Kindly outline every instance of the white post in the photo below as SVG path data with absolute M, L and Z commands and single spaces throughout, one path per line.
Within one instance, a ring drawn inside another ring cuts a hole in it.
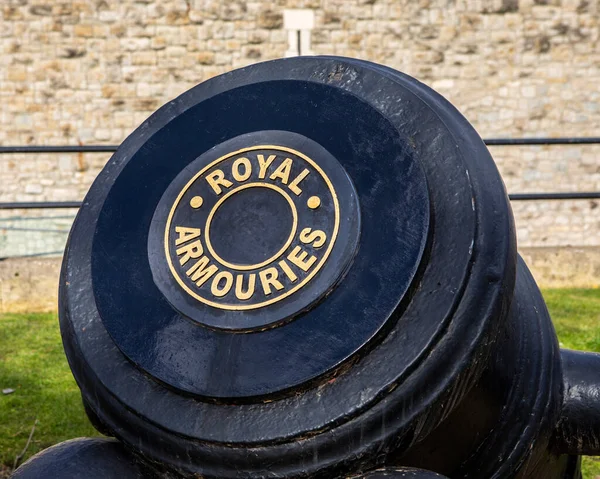
M 284 27 L 288 32 L 288 49 L 284 55 L 287 57 L 302 55 L 312 55 L 310 32 L 314 27 L 314 11 L 309 9 L 287 9 L 283 11 L 284 23 Z

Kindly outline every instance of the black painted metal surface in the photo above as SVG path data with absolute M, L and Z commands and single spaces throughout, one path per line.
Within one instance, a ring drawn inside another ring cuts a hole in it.
M 435 472 L 454 478 L 579 478 L 578 452 L 598 452 L 594 434 L 576 429 L 598 420 L 593 381 L 585 380 L 588 359 L 568 357 L 566 380 L 553 327 L 539 292 L 524 263 L 518 259 L 510 203 L 489 152 L 473 128 L 446 100 L 414 79 L 390 69 L 363 61 L 330 57 L 304 57 L 254 65 L 205 82 L 160 109 L 123 143 L 94 183 L 73 226 L 64 259 L 60 288 L 60 319 L 65 350 L 94 426 L 115 436 L 155 466 L 185 477 L 355 477 L 366 471 L 387 468 L 368 477 L 428 477 Z M 589 384 L 585 401 L 575 403 L 567 392 Z M 568 444 L 574 433 L 581 442 L 576 450 Z M 401 471 L 400 466 L 413 466 L 426 471 Z
M 597 455 L 600 450 L 600 354 L 585 353 L 577 351 L 563 350 L 562 357 L 564 380 L 563 393 L 564 397 L 561 414 L 554 433 L 554 450 L 559 453 L 591 455 Z
M 407 468 L 386 468 L 382 469 L 379 469 L 360 476 L 356 476 L 357 479 L 384 479 L 388 478 L 425 479 L 444 479 L 444 476 L 442 476 L 433 472 L 421 469 Z
M 139 479 L 155 477 L 154 472 L 146 467 L 120 443 L 114 439 L 94 438 L 81 438 L 64 442 L 47 449 L 32 457 L 16 470 L 11 477 L 15 479 Z

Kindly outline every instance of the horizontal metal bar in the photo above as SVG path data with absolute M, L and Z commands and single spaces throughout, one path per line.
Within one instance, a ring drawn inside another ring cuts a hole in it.
M 58 251 L 53 251 L 47 252 L 35 253 L 20 255 L 8 256 L 0 257 L 0 261 L 1 261 L 14 258 L 24 258 L 35 257 L 53 255 L 61 255 L 65 252 L 62 250 Z
M 0 203 L 0 210 L 5 209 L 42 209 L 65 208 L 79 208 L 83 202 L 75 201 L 65 201 L 63 202 L 10 202 Z
M 0 146 L 0 154 L 4 153 L 8 154 L 13 153 L 90 153 L 113 152 L 118 148 L 118 145 L 64 145 L 60 146 Z
M 0 154 L 21 153 L 99 153 L 106 152 L 111 153 L 117 151 L 118 145 L 67 145 L 47 146 L 43 145 L 33 146 L 28 145 L 26 146 L 0 146 Z M 483 140 L 488 146 L 518 146 L 547 145 L 563 145 L 586 144 L 600 144 L 600 137 L 563 137 L 559 138 L 492 138 Z
M 500 138 L 484 139 L 485 144 L 489 146 L 516 146 L 523 145 L 527 146 L 540 145 L 562 145 L 585 144 L 600 144 L 600 137 L 581 137 L 577 138 L 563 137 L 561 138 Z
M 600 199 L 600 192 L 551 192 L 549 193 L 521 193 L 509 194 L 509 199 L 513 201 L 540 200 L 573 200 Z M 83 202 L 73 201 L 66 201 L 64 202 L 14 202 L 0 203 L 0 209 L 42 209 L 65 208 L 79 208 Z
M 24 216 L 20 216 L 0 217 L 0 222 L 13 221 L 29 221 L 48 220 L 67 219 L 74 220 L 75 214 L 69 215 L 63 215 L 41 216 L 30 216 L 26 217 Z
M 59 229 L 37 228 L 31 228 L 19 227 L 5 226 L 0 223 L 0 231 L 16 231 L 37 232 L 41 232 L 58 233 L 65 234 L 69 233 L 69 229 Z M 2 221 L 0 218 L 0 222 Z
M 543 200 L 568 200 L 572 199 L 576 200 L 593 199 L 600 199 L 600 192 L 568 192 L 562 193 L 557 192 L 553 193 L 525 193 L 509 194 L 509 199 L 513 201 Z

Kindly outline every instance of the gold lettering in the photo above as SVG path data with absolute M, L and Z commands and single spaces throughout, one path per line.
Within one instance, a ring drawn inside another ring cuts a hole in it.
M 233 275 L 228 271 L 221 271 L 214 277 L 211 286 L 211 292 L 214 296 L 219 297 L 225 296 L 230 290 L 232 286 L 233 282 Z M 220 288 L 219 284 L 223 278 L 225 280 L 225 284 Z
M 175 229 L 176 233 L 179 235 L 175 242 L 175 245 L 178 246 L 181 244 L 191 240 L 200 236 L 201 230 L 196 228 L 193 228 L 177 226 Z
M 313 243 L 314 248 L 320 248 L 325 243 L 327 236 L 322 230 L 316 230 L 312 232 L 311 228 L 304 228 L 300 233 L 299 238 L 304 244 L 308 244 Z
M 206 256 L 202 256 L 195 264 L 186 271 L 186 275 L 189 277 L 191 274 L 191 280 L 195 282 L 197 286 L 201 286 L 219 269 L 214 265 L 207 266 L 210 260 Z
M 291 158 L 286 158 L 273 173 L 269 178 L 273 180 L 280 178 L 283 184 L 287 184 L 288 182 L 291 169 L 293 162 Z
M 268 168 L 276 158 L 276 155 L 269 155 L 267 159 L 265 161 L 264 155 L 258 153 L 257 157 L 259 164 L 260 169 L 259 172 L 259 176 L 258 174 L 259 179 L 264 179 L 266 175 L 266 172 Z
M 244 157 L 236 159 L 232 166 L 232 175 L 236 181 L 241 182 L 246 181 L 251 175 L 252 171 L 252 167 L 250 161 Z M 240 168 L 243 164 L 244 173 L 242 175 L 240 172 Z
M 263 289 L 265 295 L 270 295 L 272 291 L 271 290 L 271 286 L 275 287 L 275 289 L 280 290 L 285 287 L 277 280 L 278 275 L 278 271 L 275 267 L 271 267 L 259 272 L 259 275 Z
M 200 240 L 197 240 L 192 243 L 186 245 L 176 250 L 177 256 L 185 255 L 180 259 L 180 264 L 183 265 L 191 258 L 197 258 L 203 255 L 203 248 Z
M 290 253 L 287 258 L 291 262 L 301 269 L 305 272 L 309 270 L 311 266 L 315 263 L 317 259 L 315 256 L 311 256 L 308 260 L 304 260 L 308 255 L 307 251 L 303 251 L 300 246 L 296 246 Z
M 310 173 L 308 169 L 304 169 L 288 186 L 290 190 L 298 196 L 302 193 L 302 191 L 298 186 L 301 181 Z
M 254 273 L 250 273 L 248 281 L 248 287 L 244 293 L 243 288 L 243 281 L 244 277 L 241 273 L 236 276 L 235 292 L 236 297 L 241 300 L 248 300 L 253 296 L 255 288 L 255 284 L 256 276 Z
M 224 178 L 224 174 L 222 170 L 218 169 L 207 175 L 206 179 L 209 184 L 217 195 L 220 195 L 222 192 L 221 186 L 228 188 L 234 184 L 232 182 Z
M 285 260 L 281 260 L 278 264 L 293 284 L 298 278 L 297 277 L 297 276 L 292 270 L 286 262 Z

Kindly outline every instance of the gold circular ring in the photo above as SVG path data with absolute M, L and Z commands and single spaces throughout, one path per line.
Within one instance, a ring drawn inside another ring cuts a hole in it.
M 256 145 L 231 152 L 218 158 L 203 168 L 193 176 L 179 193 L 169 213 L 165 227 L 164 244 L 167 262 L 170 270 L 175 279 L 182 288 L 191 296 L 203 303 L 217 308 L 236 311 L 248 310 L 260 308 L 273 304 L 291 295 L 307 284 L 319 271 L 329 256 L 336 240 L 339 229 L 340 214 L 338 198 L 333 185 L 323 170 L 311 158 L 292 148 L 273 145 Z M 298 284 L 280 296 L 259 303 L 247 305 L 219 303 L 205 298 L 198 294 L 185 284 L 178 274 L 171 259 L 168 239 L 171 223 L 175 210 L 184 194 L 194 182 L 211 168 L 223 161 L 233 156 L 250 151 L 264 149 L 270 149 L 288 152 L 296 155 L 308 162 L 322 177 L 326 183 L 332 196 L 334 205 L 334 226 L 331 238 L 326 251 L 321 259 L 309 274 Z
M 284 190 L 277 186 L 272 184 L 253 182 L 239 187 L 229 192 L 218 201 L 210 212 L 206 222 L 205 231 L 205 240 L 207 248 L 214 258 L 223 265 L 232 269 L 243 271 L 259 268 L 272 262 L 286 251 L 292 242 L 296 233 L 298 221 L 298 216 L 296 207 L 290 196 Z M 261 263 L 249 265 L 241 265 L 228 262 L 224 260 L 215 252 L 211 243 L 209 234 L 211 222 L 217 210 L 223 203 L 227 199 L 238 192 L 253 187 L 263 187 L 271 189 L 281 194 L 287 201 L 292 209 L 293 223 L 290 234 L 283 247 L 274 255 Z

